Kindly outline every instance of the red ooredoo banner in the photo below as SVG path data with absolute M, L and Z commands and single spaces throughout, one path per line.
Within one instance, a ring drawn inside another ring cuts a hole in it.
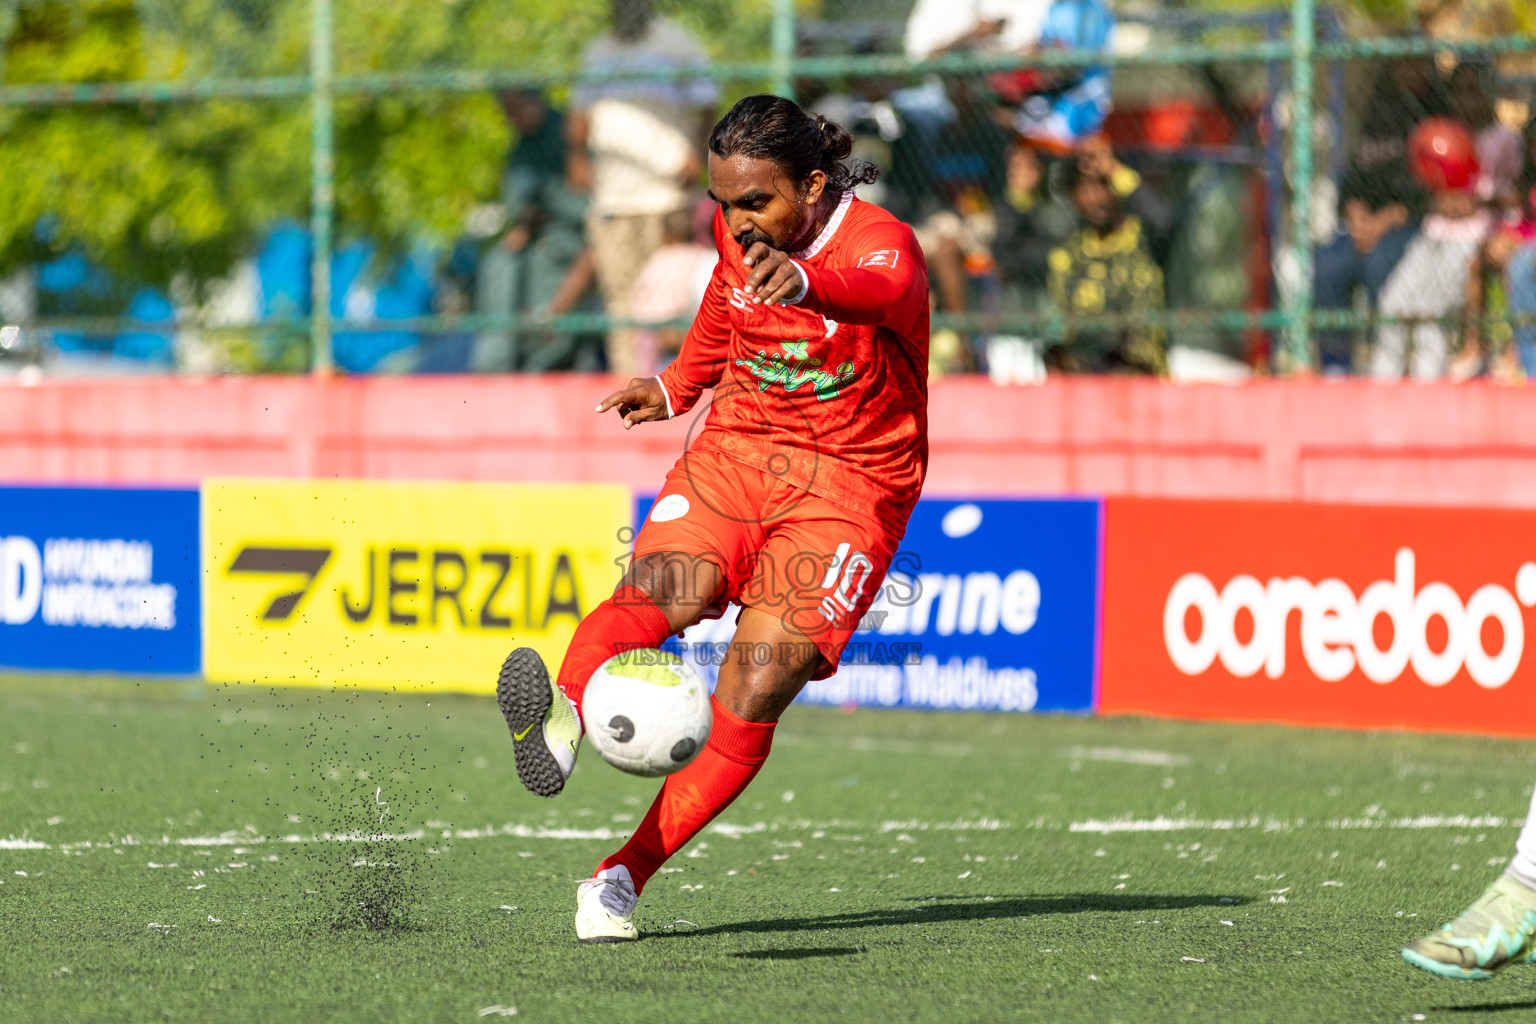
M 1536 651 L 1526 652 L 1536 604 L 1536 512 L 1121 499 L 1106 502 L 1104 641 L 1099 710 L 1109 713 L 1135 713 L 1332 726 L 1389 727 L 1536 736 Z

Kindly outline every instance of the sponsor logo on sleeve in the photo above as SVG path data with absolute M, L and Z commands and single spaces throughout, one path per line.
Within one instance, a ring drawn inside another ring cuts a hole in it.
M 858 268 L 886 267 L 894 269 L 898 264 L 901 257 L 901 251 L 894 249 L 872 251 L 862 256 L 857 264 Z

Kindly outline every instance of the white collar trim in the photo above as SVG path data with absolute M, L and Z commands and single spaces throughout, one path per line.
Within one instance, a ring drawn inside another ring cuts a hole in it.
M 807 260 L 815 257 L 830 241 L 838 229 L 845 215 L 855 198 L 853 190 L 849 189 L 842 194 L 837 208 L 818 236 L 806 250 L 792 254 L 793 258 Z

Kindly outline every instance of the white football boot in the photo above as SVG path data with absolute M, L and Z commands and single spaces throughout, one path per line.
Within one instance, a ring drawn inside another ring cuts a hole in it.
M 639 937 L 631 918 L 638 898 L 629 870 L 621 864 L 602 871 L 595 877 L 581 883 L 578 889 L 578 904 L 575 920 L 578 941 L 584 943 L 613 943 L 634 941 Z
M 525 787 L 536 795 L 550 797 L 558 795 L 573 771 L 583 730 L 577 707 L 551 679 L 540 655 L 530 648 L 517 648 L 507 657 L 500 672 L 497 689 L 497 701 L 511 732 L 518 775 Z

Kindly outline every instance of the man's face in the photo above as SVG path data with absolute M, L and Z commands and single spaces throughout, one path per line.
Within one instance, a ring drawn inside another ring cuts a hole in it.
M 1079 180 L 1072 192 L 1072 198 L 1080 219 L 1085 223 L 1099 230 L 1103 230 L 1113 227 L 1117 220 L 1117 202 L 1106 182 L 1096 177 L 1086 176 Z
M 507 92 L 502 97 L 502 106 L 508 118 L 520 135 L 529 135 L 536 131 L 542 124 L 545 112 L 542 102 L 535 96 L 517 92 Z
M 1361 253 L 1371 253 L 1380 241 L 1381 231 L 1377 216 L 1363 200 L 1352 198 L 1343 203 L 1342 220 L 1356 250 Z
M 712 152 L 709 156 L 710 197 L 721 205 L 730 235 L 745 249 L 757 242 L 763 242 L 773 248 L 788 251 L 800 247 L 813 216 L 813 209 L 823 190 L 825 178 L 818 170 L 801 190 L 770 159 L 739 156 L 723 158 Z
M 1475 194 L 1469 189 L 1447 189 L 1436 191 L 1433 197 L 1434 212 L 1451 219 L 1464 219 L 1472 216 L 1479 210 Z
M 1032 149 L 1026 146 L 1016 145 L 1008 150 L 1007 165 L 1007 179 L 1010 189 L 1023 193 L 1033 192 L 1041 183 L 1042 171 L 1038 157 Z

